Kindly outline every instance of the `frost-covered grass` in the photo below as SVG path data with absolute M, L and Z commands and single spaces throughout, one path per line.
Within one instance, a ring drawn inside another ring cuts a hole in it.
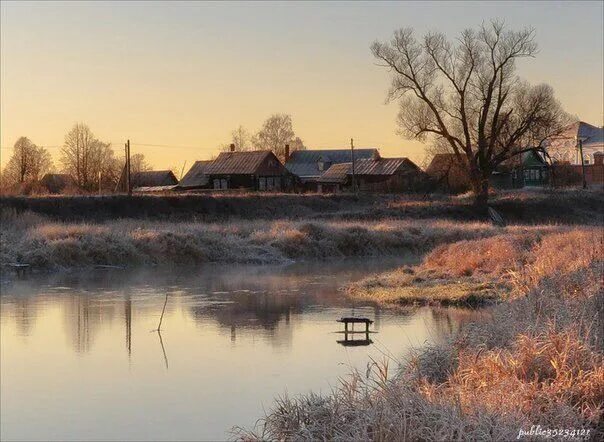
M 411 220 L 389 220 L 369 222 L 351 221 L 234 221 L 215 223 L 121 220 L 92 223 L 53 222 L 31 213 L 18 214 L 4 210 L 2 217 L 1 246 L 1 262 L 24 262 L 40 268 L 77 267 L 97 264 L 130 265 L 216 262 L 233 263 L 272 263 L 290 260 L 304 260 L 367 256 L 390 256 L 407 252 L 424 252 L 439 244 L 470 238 L 479 238 L 494 235 L 498 229 L 487 223 L 457 223 L 434 220 L 419 225 Z
M 419 350 L 391 376 L 387 362 L 369 365 L 365 373 L 356 372 L 345 378 L 330 395 L 309 394 L 295 397 L 281 396 L 253 429 L 234 429 L 234 437 L 245 440 L 375 440 L 386 441 L 515 440 L 521 429 L 529 431 L 532 425 L 550 429 L 589 430 L 589 440 L 601 440 L 604 405 L 604 295 L 601 284 L 603 259 L 602 232 L 596 229 L 573 229 L 560 232 L 548 232 L 538 235 L 538 240 L 512 239 L 509 243 L 503 238 L 473 241 L 441 248 L 428 257 L 420 267 L 448 265 L 456 258 L 462 261 L 451 269 L 452 275 L 463 275 L 468 268 L 495 283 L 510 264 L 515 269 L 506 274 L 513 295 L 491 309 L 487 318 L 472 324 L 450 342 Z M 498 253 L 504 244 L 520 248 L 512 253 Z M 487 256 L 483 260 L 463 251 L 481 250 Z M 515 267 L 518 254 L 522 264 Z

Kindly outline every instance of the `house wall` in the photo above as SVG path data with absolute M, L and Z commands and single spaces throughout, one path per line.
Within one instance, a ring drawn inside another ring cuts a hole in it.
M 368 192 L 391 193 L 419 191 L 422 188 L 425 182 L 422 177 L 415 173 L 410 173 L 401 171 L 393 175 L 374 175 L 364 176 L 362 175 L 357 177 L 359 190 Z
M 582 185 L 582 166 L 563 163 L 561 164 L 555 164 L 552 168 L 552 175 L 553 185 L 560 187 Z M 604 165 L 601 163 L 595 164 L 585 165 L 585 180 L 588 185 L 604 184 Z
M 242 189 L 266 191 L 281 191 L 287 188 L 289 180 L 287 176 L 279 175 L 260 175 L 238 174 L 226 174 L 224 175 L 211 175 L 210 184 L 210 188 L 223 190 L 232 189 Z

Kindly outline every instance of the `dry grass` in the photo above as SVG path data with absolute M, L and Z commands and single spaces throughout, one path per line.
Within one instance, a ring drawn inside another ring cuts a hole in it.
M 466 240 L 440 245 L 427 255 L 421 265 L 413 268 L 405 267 L 390 272 L 369 277 L 350 285 L 347 290 L 350 296 L 383 304 L 438 303 L 445 305 L 467 305 L 474 306 L 504 296 L 508 297 L 528 291 L 544 278 L 561 271 L 569 274 L 600 258 L 602 245 L 601 230 L 594 228 L 575 229 L 559 226 L 527 227 L 508 228 L 489 238 Z M 576 248 L 577 243 L 585 244 L 583 248 Z M 566 284 L 575 282 L 566 279 Z
M 490 309 L 488 319 L 472 324 L 448 344 L 419 350 L 394 377 L 386 377 L 387 365 L 372 365 L 365 374 L 355 373 L 328 396 L 309 395 L 293 398 L 281 398 L 263 420 L 252 430 L 236 429 L 235 437 L 245 440 L 415 440 L 438 441 L 463 440 L 515 440 L 520 429 L 528 430 L 533 425 L 556 429 L 589 429 L 591 440 L 601 440 L 604 403 L 604 296 L 602 288 L 602 233 L 600 229 L 547 230 L 529 239 L 514 234 L 509 237 L 470 241 L 437 250 L 420 265 L 447 274 L 440 266 L 452 266 L 449 276 L 464 275 L 469 267 L 473 274 L 497 284 L 502 278 L 513 287 L 514 296 Z M 416 269 L 407 269 L 398 275 L 385 275 L 381 282 L 417 277 Z M 481 255 L 467 254 L 474 244 Z M 494 253 L 500 249 L 513 252 Z
M 434 220 L 419 227 L 412 221 L 395 220 L 372 222 L 334 221 L 276 221 L 272 222 L 254 221 L 236 221 L 215 223 L 120 220 L 95 223 L 52 222 L 29 212 L 19 214 L 9 210 L 4 210 L 0 242 L 2 246 L 0 263 L 23 262 L 42 268 L 63 268 L 87 266 L 97 264 L 127 265 L 164 264 L 193 264 L 207 262 L 257 263 L 276 263 L 291 260 L 309 260 L 365 256 L 389 256 L 410 252 L 424 252 L 440 244 L 467 238 L 479 238 L 495 234 L 498 230 L 487 223 L 454 223 Z

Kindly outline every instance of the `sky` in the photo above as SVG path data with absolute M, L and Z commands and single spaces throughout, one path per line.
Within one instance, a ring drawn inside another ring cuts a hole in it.
M 143 153 L 154 168 L 179 170 L 196 160 L 212 158 L 218 151 L 218 145 L 229 142 L 231 130 L 241 125 L 254 133 L 271 113 L 291 114 L 295 131 L 309 149 L 348 147 L 352 137 L 357 147 L 379 147 L 383 156 L 406 156 L 421 163 L 425 145 L 396 135 L 397 105 L 384 103 L 390 81 L 388 72 L 376 64 L 368 47 L 375 40 L 386 40 L 400 27 L 413 27 L 417 32 L 440 31 L 454 39 L 462 30 L 492 19 L 503 19 L 510 28 L 534 27 L 540 54 L 518 63 L 518 74 L 531 83 L 549 83 L 566 110 L 591 124 L 602 125 L 603 115 L 604 2 L 303 2 L 213 3 L 191 2 L 2 2 L 0 36 L 0 161 L 4 166 L 18 137 L 27 136 L 38 145 L 47 146 L 57 161 L 66 132 L 77 122 L 87 123 L 98 138 L 111 143 L 120 154 L 125 140 L 131 139 L 133 153 Z

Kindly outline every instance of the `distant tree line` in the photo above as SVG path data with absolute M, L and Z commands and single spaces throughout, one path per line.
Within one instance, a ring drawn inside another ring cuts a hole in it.
M 36 186 L 46 173 L 58 172 L 69 176 L 75 191 L 88 192 L 96 191 L 100 188 L 106 191 L 114 189 L 125 163 L 123 156 L 117 157 L 110 143 L 104 142 L 98 139 L 87 125 L 82 123 L 76 123 L 66 135 L 59 159 L 59 167 L 55 167 L 47 149 L 36 145 L 28 137 L 20 137 L 14 145 L 13 152 L 1 175 L 1 187 L 4 192 L 11 191 L 18 193 L 30 193 L 36 190 Z M 143 154 L 136 154 L 131 156 L 131 167 L 133 172 L 145 171 L 150 169 Z

